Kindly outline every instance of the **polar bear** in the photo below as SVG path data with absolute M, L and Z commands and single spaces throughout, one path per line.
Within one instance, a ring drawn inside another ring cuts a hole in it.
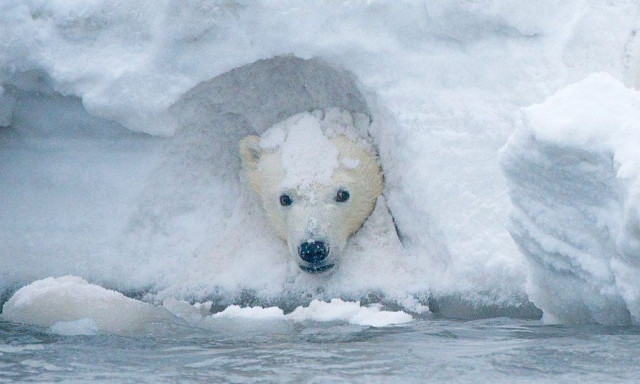
M 296 260 L 303 271 L 313 273 L 328 271 L 338 262 L 350 236 L 356 232 L 371 214 L 382 191 L 383 175 L 375 149 L 368 139 L 369 117 L 332 108 L 324 111 L 320 110 L 295 115 L 269 128 L 260 136 L 248 136 L 241 140 L 239 147 L 243 168 L 251 187 L 259 197 L 269 222 L 279 237 L 286 241 L 291 255 Z

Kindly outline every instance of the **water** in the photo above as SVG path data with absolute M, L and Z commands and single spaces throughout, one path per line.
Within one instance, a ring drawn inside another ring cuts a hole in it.
M 640 378 L 640 328 L 546 326 L 539 321 L 498 318 L 472 321 L 418 320 L 407 325 L 379 328 L 355 326 L 342 323 L 233 322 L 214 330 L 195 327 L 179 321 L 152 324 L 143 332 L 129 335 L 67 336 L 54 335 L 32 327 L 0 321 L 0 382 L 107 382 L 128 383 L 217 382 L 424 382 L 638 382 Z

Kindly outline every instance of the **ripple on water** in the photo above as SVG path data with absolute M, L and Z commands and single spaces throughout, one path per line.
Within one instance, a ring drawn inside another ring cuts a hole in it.
M 171 324 L 155 325 L 152 332 L 120 336 L 107 335 L 66 337 L 48 334 L 36 328 L 0 322 L 0 381 L 144 382 L 155 383 L 183 381 L 202 382 L 221 381 L 244 382 L 333 382 L 337 381 L 368 382 L 394 381 L 399 382 L 537 382 L 632 382 L 640 380 L 640 328 L 625 328 L 548 326 L 536 321 L 504 319 L 465 321 L 444 320 L 418 321 L 399 326 L 377 328 L 334 322 L 328 323 L 304 322 L 273 332 L 257 327 L 242 337 L 236 332 Z

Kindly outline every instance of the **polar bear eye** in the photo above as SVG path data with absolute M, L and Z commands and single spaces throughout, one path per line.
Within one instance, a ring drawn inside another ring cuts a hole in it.
M 350 196 L 349 192 L 341 189 L 339 190 L 338 190 L 335 197 L 335 201 L 338 202 L 344 202 L 348 200 Z
M 292 200 L 290 196 L 286 194 L 284 194 L 280 196 L 279 201 L 282 206 L 289 206 L 292 204 Z

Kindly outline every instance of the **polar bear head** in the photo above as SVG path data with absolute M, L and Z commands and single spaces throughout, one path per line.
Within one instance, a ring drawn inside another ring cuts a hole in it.
M 373 211 L 378 197 L 382 193 L 383 175 L 374 148 L 366 138 L 369 120 L 366 115 L 354 114 L 336 109 L 298 114 L 269 128 L 262 136 L 247 136 L 240 143 L 240 152 L 244 170 L 251 186 L 260 199 L 268 220 L 277 234 L 287 242 L 290 253 L 304 271 L 312 273 L 327 271 L 337 263 L 350 236 L 358 230 Z

